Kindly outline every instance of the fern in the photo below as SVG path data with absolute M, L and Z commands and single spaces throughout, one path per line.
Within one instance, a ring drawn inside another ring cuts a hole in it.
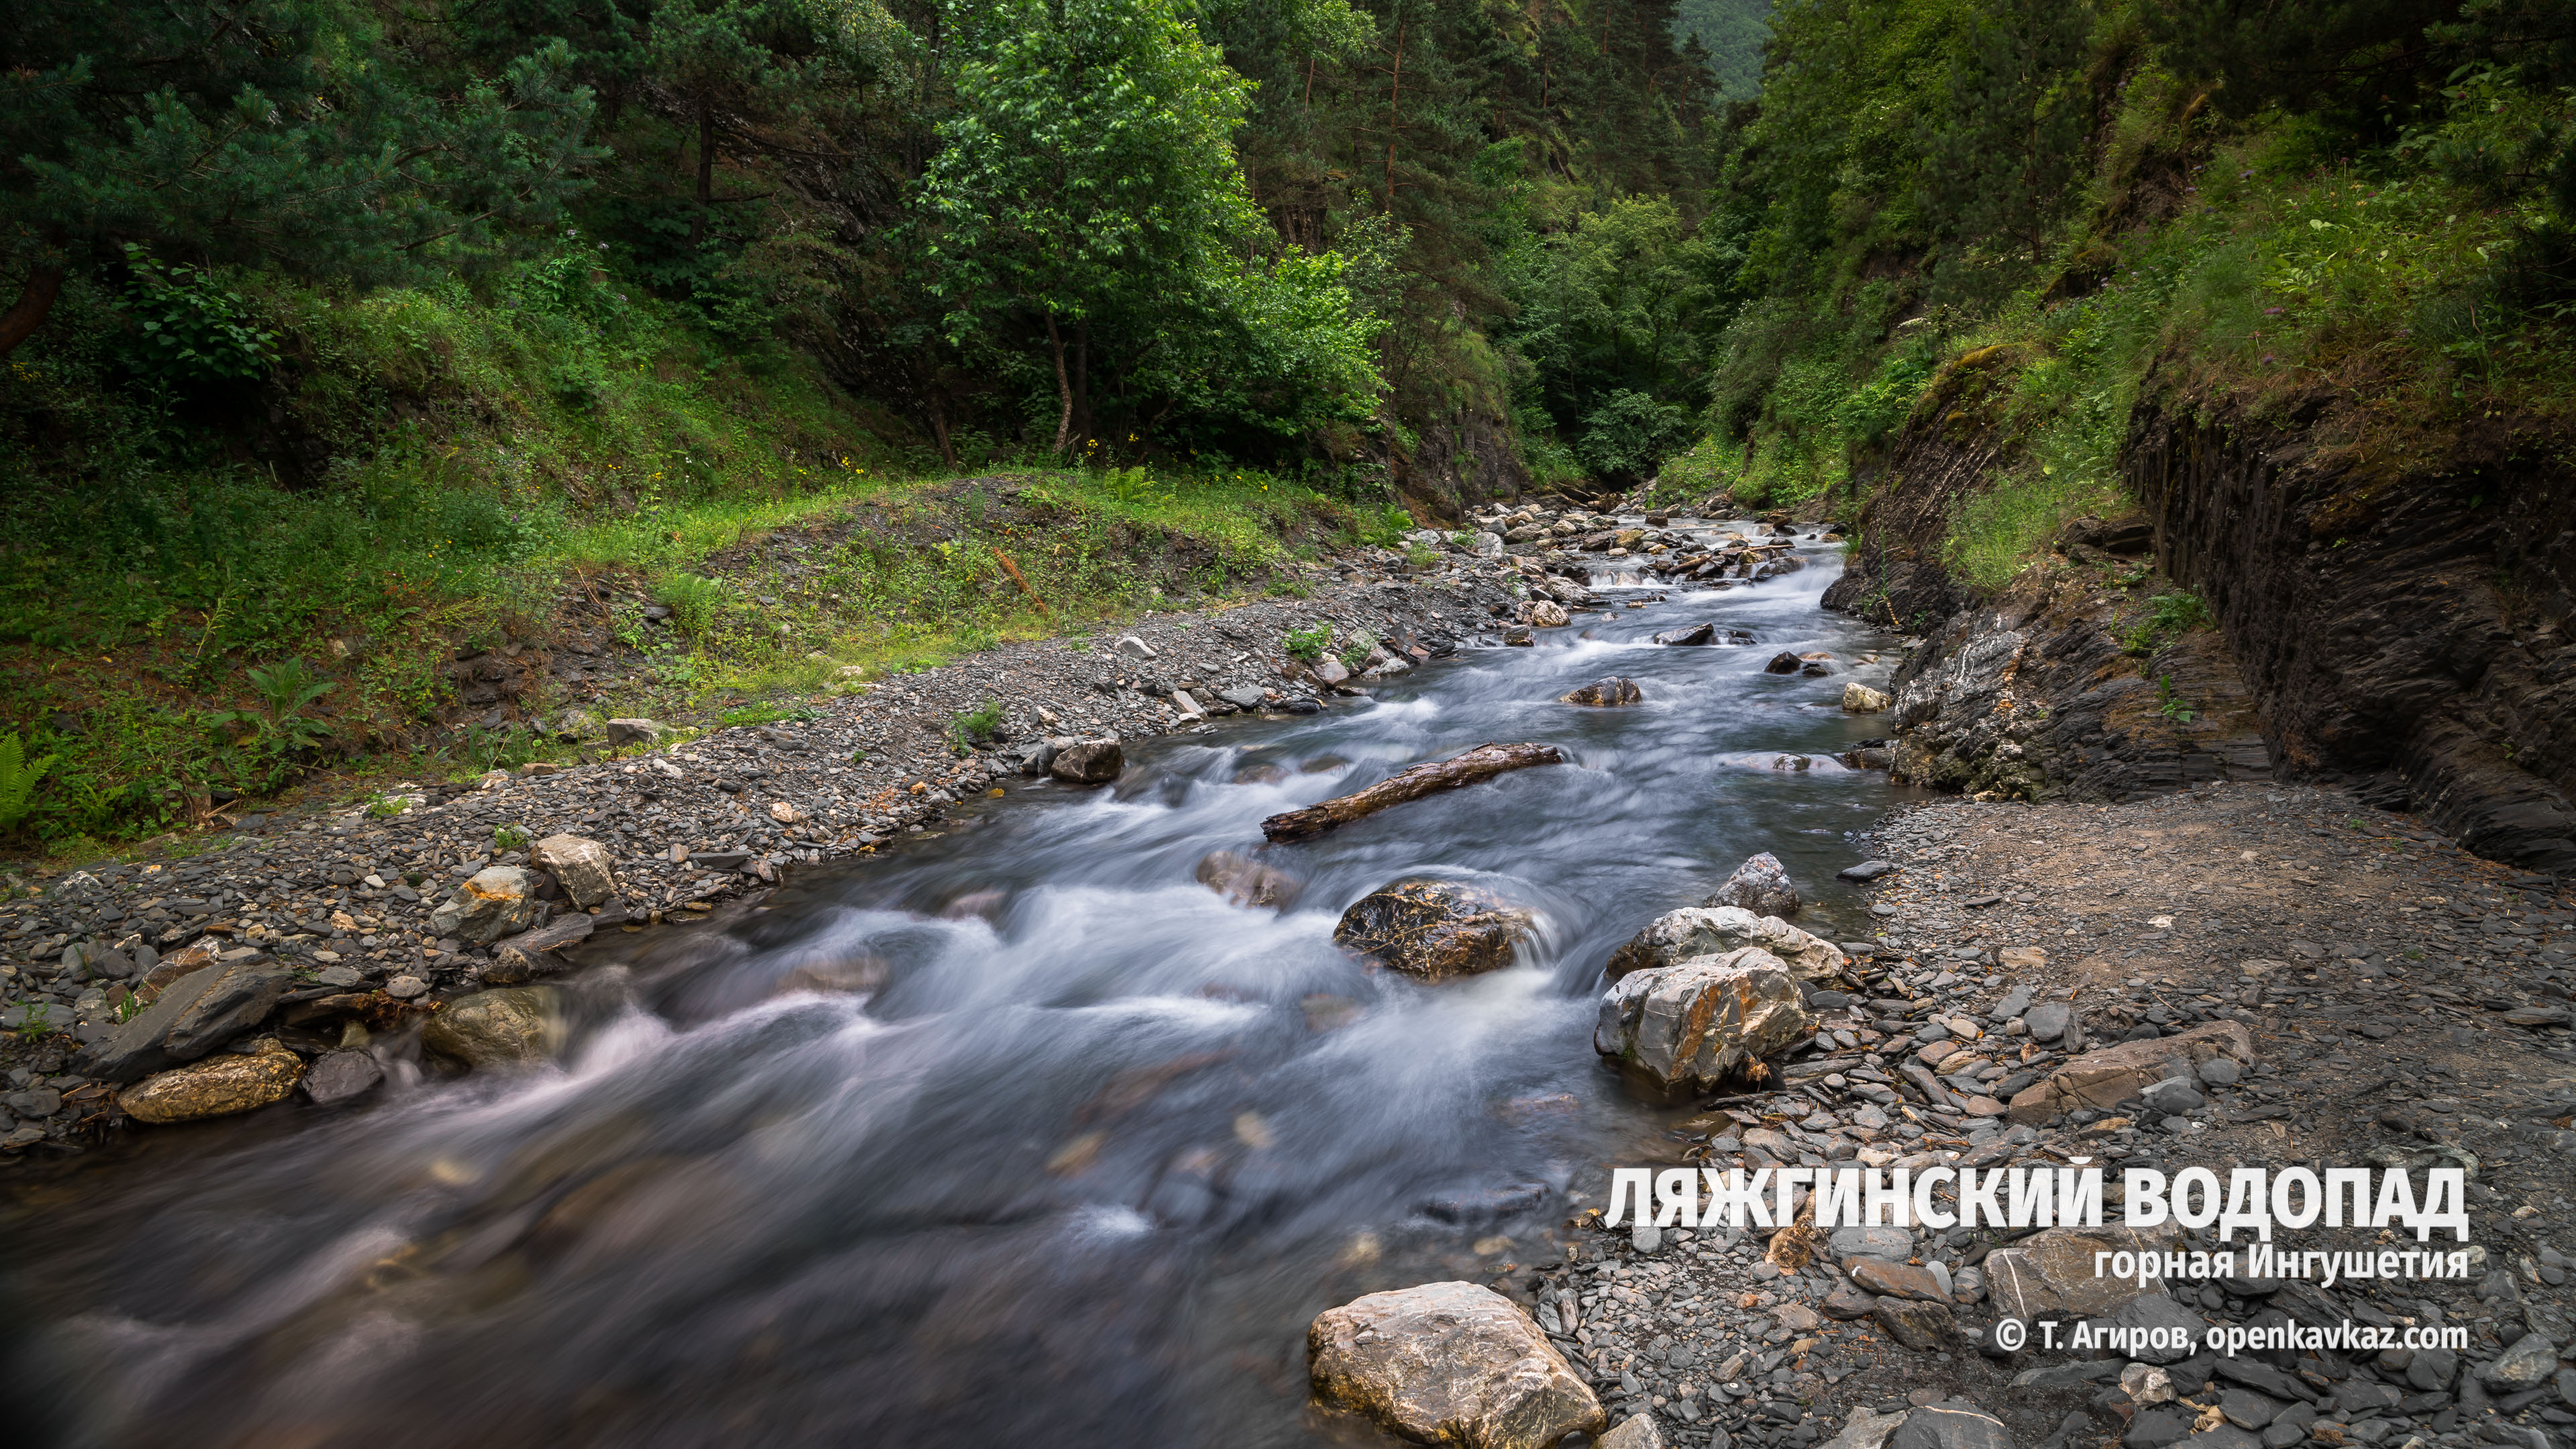
M 15 829 L 29 812 L 35 785 L 57 761 L 57 756 L 49 754 L 28 763 L 20 737 L 14 732 L 0 737 L 0 833 Z

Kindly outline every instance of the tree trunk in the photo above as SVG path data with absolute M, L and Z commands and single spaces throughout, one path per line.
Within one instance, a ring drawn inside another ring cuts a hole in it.
M 56 300 L 66 276 L 65 268 L 58 266 L 38 265 L 30 271 L 19 298 L 5 313 L 0 313 L 0 356 L 8 355 L 44 322 Z
M 1088 389 L 1087 366 L 1088 340 L 1088 322 L 1077 323 L 1073 355 L 1073 387 L 1075 402 L 1074 425 L 1070 442 L 1079 442 L 1091 438 L 1095 432 Z
M 935 391 L 928 396 L 929 411 L 937 444 L 945 466 L 953 473 L 959 470 L 959 465 L 944 415 L 944 406 L 940 395 Z
M 698 115 L 698 166 L 696 184 L 697 211 L 692 220 L 689 241 L 693 249 L 702 242 L 712 205 L 712 180 L 715 145 L 715 128 L 711 103 L 701 102 Z
M 1395 805 L 1480 782 L 1505 772 L 1566 761 L 1563 753 L 1554 746 L 1526 743 L 1504 744 L 1488 743 L 1448 760 L 1419 764 L 1355 793 L 1270 817 L 1261 823 L 1265 838 L 1274 841 L 1302 839 Z
M 1074 406 L 1074 397 L 1066 367 L 1064 343 L 1054 314 L 1050 311 L 1047 315 L 1047 329 L 1060 398 L 1060 411 L 1053 452 L 1062 457 L 1069 445 Z

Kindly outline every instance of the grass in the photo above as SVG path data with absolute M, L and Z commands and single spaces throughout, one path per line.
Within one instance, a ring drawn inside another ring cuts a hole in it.
M 630 665 L 584 708 L 769 722 L 874 678 L 930 666 L 1001 640 L 1089 630 L 1145 610 L 1298 587 L 1296 568 L 1321 549 L 1412 520 L 1222 462 L 1067 469 L 974 455 L 959 478 L 898 421 L 842 394 L 799 354 L 722 354 L 645 302 L 522 284 L 556 257 L 472 294 L 460 287 L 354 296 L 236 275 L 222 280 L 280 341 L 283 364 L 259 396 L 200 379 L 140 376 L 120 352 L 113 298 L 75 278 L 45 331 L 15 352 L 0 379 L 0 728 L 52 768 L 28 789 L 12 842 L 76 855 L 199 824 L 320 772 L 364 780 L 464 776 L 573 752 L 543 735 L 475 723 L 451 666 L 474 651 L 547 646 L 570 630 L 604 631 Z M 303 477 L 237 461 L 246 455 L 305 458 Z M 539 694 L 519 699 L 522 712 L 557 711 L 572 701 Z M 241 417 L 270 417 L 268 434 L 244 438 Z

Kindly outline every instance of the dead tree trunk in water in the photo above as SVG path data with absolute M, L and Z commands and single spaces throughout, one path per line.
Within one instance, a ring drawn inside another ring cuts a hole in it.
M 1565 762 L 1565 755 L 1556 747 L 1530 743 L 1486 743 L 1449 760 L 1418 764 L 1360 791 L 1264 819 L 1263 834 L 1272 841 L 1306 838 L 1398 804 L 1480 782 L 1500 774 L 1529 767 Z

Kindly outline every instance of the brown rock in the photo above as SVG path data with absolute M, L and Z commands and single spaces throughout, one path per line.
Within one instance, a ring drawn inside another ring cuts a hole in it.
M 2190 1067 L 2222 1055 L 2250 1068 L 2256 1058 L 2248 1029 L 2239 1022 L 2221 1021 L 2202 1025 L 2175 1036 L 2119 1043 L 2091 1051 L 2063 1063 L 2046 1078 L 2016 1095 L 2007 1109 L 2014 1123 L 2043 1124 L 2080 1108 L 2107 1109 L 2167 1076 L 2167 1064 L 2177 1060 Z
M 1319 1315 L 1309 1330 L 1310 1379 L 1319 1397 L 1361 1412 L 1409 1440 L 1464 1449 L 1545 1449 L 1572 1432 L 1600 1432 L 1607 1419 L 1591 1390 L 1547 1340 L 1534 1321 L 1512 1301 L 1480 1285 L 1454 1281 L 1370 1294 Z
M 617 890 L 612 855 L 602 843 L 570 834 L 557 834 L 536 842 L 530 852 L 529 863 L 550 873 L 574 904 L 586 908 L 598 905 Z
M 1815 1028 L 1790 971 L 1778 958 L 1755 946 L 1723 954 L 1697 957 L 1670 966 L 1632 972 L 1614 983 L 1602 999 L 1595 1032 L 1595 1050 L 1641 1071 L 1663 1087 L 1714 1087 L 1753 1061 L 1780 1054 Z
M 1288 909 L 1302 892 L 1303 883 L 1288 873 L 1235 852 L 1218 850 L 1201 859 L 1194 871 L 1195 879 L 1233 904 L 1247 908 Z
M 1876 1305 L 1877 1298 L 1850 1285 L 1839 1285 L 1819 1305 L 1826 1316 L 1843 1321 L 1853 1321 L 1870 1316 Z
M 1561 702 L 1590 706 L 1615 706 L 1639 703 L 1643 697 L 1635 682 L 1622 677 L 1610 676 L 1573 690 L 1559 697 Z
M 1048 769 L 1054 777 L 1074 783 L 1097 784 L 1115 780 L 1124 768 L 1123 750 L 1117 741 L 1108 739 L 1078 741 L 1057 751 Z
M 281 1100 L 292 1091 L 305 1070 L 301 1058 L 269 1039 L 253 1054 L 226 1053 L 215 1058 L 155 1074 L 121 1091 L 115 1099 L 128 1116 L 139 1122 L 161 1125 L 246 1112 Z
M 2000 1314 L 2028 1321 L 2067 1314 L 2088 1317 L 2108 1316 L 2146 1291 L 2162 1291 L 2161 1279 L 2151 1273 L 2143 1290 L 2134 1276 L 2125 1280 L 2096 1275 L 2094 1253 L 2130 1252 L 2141 1255 L 2177 1251 L 2183 1246 L 2180 1229 L 2169 1220 L 2159 1227 L 2135 1229 L 2117 1225 L 2051 1228 L 1990 1254 L 1982 1266 L 1988 1297 Z
M 1433 981 L 1492 970 L 1509 963 L 1514 946 L 1528 933 L 1532 915 L 1485 888 L 1458 881 L 1414 878 L 1391 883 L 1349 907 L 1335 927 L 1334 943 L 1405 973 Z
M 1918 1351 L 1934 1351 L 1950 1347 L 1958 1327 L 1949 1308 L 1938 1303 L 1892 1298 L 1880 1298 L 1874 1306 L 1873 1314 L 1879 1324 L 1902 1345 Z
M 1854 1284 L 1872 1294 L 1930 1302 L 1946 1302 L 1948 1297 L 1942 1290 L 1938 1279 L 1926 1268 L 1877 1258 L 1863 1257 L 1851 1260 L 1848 1271 Z

